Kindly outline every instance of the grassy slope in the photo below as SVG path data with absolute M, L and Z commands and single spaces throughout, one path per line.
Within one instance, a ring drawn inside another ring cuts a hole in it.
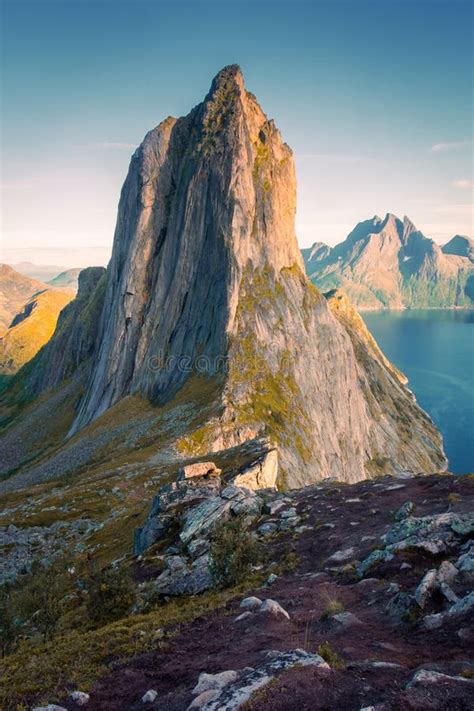
M 26 303 L 20 320 L 14 325 L 9 328 L 0 340 L 0 375 L 13 375 L 26 363 L 33 358 L 43 345 L 50 339 L 54 332 L 60 311 L 73 299 L 75 294 L 73 290 L 55 290 L 51 289 L 34 296 Z

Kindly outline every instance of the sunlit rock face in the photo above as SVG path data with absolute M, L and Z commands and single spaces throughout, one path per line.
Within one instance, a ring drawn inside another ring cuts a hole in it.
M 307 273 L 315 284 L 322 289 L 343 288 L 356 306 L 364 309 L 401 308 L 408 307 L 423 308 L 456 306 L 469 308 L 473 307 L 474 261 L 473 241 L 466 237 L 456 236 L 442 247 L 423 235 L 406 215 L 402 220 L 392 214 L 387 214 L 383 220 L 377 216 L 359 223 L 344 241 L 334 247 L 330 247 L 319 242 L 303 252 Z
M 296 184 L 293 157 L 272 120 L 268 120 L 253 95 L 246 91 L 239 67 L 227 66 L 217 75 L 206 98 L 183 119 L 168 118 L 148 134 L 133 156 L 121 194 L 114 244 L 94 354 L 89 366 L 89 375 L 71 432 L 78 432 L 127 394 L 141 393 L 160 406 L 171 401 L 186 381 L 194 380 L 196 389 L 208 377 L 216 381 L 217 414 L 175 442 L 181 456 L 197 456 L 235 446 L 264 434 L 278 447 L 279 483 L 292 488 L 329 476 L 352 481 L 383 472 L 403 470 L 429 471 L 446 467 L 440 436 L 403 384 L 403 378 L 387 361 L 354 318 L 341 317 L 341 309 L 333 309 L 305 275 L 295 235 Z

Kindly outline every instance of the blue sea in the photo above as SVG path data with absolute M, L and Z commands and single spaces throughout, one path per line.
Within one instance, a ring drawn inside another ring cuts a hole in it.
M 438 310 L 407 310 L 400 311 L 366 312 L 361 314 L 380 347 L 391 361 L 403 371 L 409 379 L 409 387 L 414 393 L 418 402 L 429 414 L 442 433 L 450 471 L 459 474 L 474 473 L 474 311 Z

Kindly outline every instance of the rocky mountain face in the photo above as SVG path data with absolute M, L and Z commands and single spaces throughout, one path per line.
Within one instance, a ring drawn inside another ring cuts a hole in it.
M 77 372 L 83 362 L 87 361 L 93 354 L 96 346 L 98 327 L 102 306 L 105 287 L 105 267 L 90 267 L 80 271 L 78 278 L 78 291 L 76 297 L 60 314 L 54 336 L 30 365 L 27 388 L 30 393 L 35 395 L 47 390 L 53 389 Z
M 467 236 L 455 235 L 449 242 L 442 246 L 442 252 L 449 255 L 450 254 L 462 257 L 467 257 L 472 262 L 474 262 L 474 241 Z
M 81 291 L 60 320 L 56 334 L 20 384 L 31 394 L 46 393 L 72 375 L 80 364 L 80 393 L 67 444 L 63 442 L 50 461 L 18 473 L 17 481 L 32 483 L 70 470 L 72 461 L 85 463 L 93 448 L 97 430 L 110 407 L 118 418 L 125 397 L 142 398 L 153 402 L 158 420 L 168 412 L 157 437 L 168 460 L 190 459 L 237 446 L 256 437 L 267 436 L 278 449 L 280 486 L 297 487 L 332 475 L 351 482 L 384 472 L 440 470 L 446 466 L 440 435 L 404 385 L 404 378 L 388 363 L 342 294 L 325 298 L 307 279 L 294 231 L 296 197 L 293 155 L 272 121 L 267 119 L 253 95 L 246 91 L 239 67 L 229 66 L 217 75 L 205 100 L 182 119 L 168 118 L 148 134 L 133 156 L 121 194 L 112 257 L 105 278 L 95 273 L 86 296 Z M 8 459 L 21 468 L 20 454 L 13 454 L 9 444 Z M 14 422 L 5 441 L 10 443 L 16 432 Z M 186 397 L 187 418 L 183 418 L 182 397 Z
M 6 264 L 0 264 L 0 336 L 3 335 L 10 325 L 14 317 L 18 314 L 29 299 L 34 295 L 48 288 L 44 283 L 21 274 Z
M 0 376 L 11 376 L 32 359 L 36 354 L 50 339 L 55 330 L 60 312 L 74 297 L 74 290 L 49 288 L 30 298 L 24 306 L 22 311 L 14 317 L 9 328 L 0 339 Z
M 472 241 L 465 237 L 456 236 L 442 248 L 421 233 L 406 216 L 403 221 L 390 213 L 383 220 L 377 216 L 359 223 L 344 241 L 332 248 L 320 242 L 303 251 L 306 270 L 313 283 L 323 290 L 338 288 L 343 288 L 356 306 L 361 309 L 474 307 L 474 269 L 472 265 Z

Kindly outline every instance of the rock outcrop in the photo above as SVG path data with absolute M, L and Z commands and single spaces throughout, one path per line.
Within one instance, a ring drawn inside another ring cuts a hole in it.
M 442 247 L 423 235 L 406 216 L 401 220 L 392 214 L 387 214 L 384 220 L 377 216 L 359 223 L 344 241 L 332 248 L 320 242 L 303 251 L 306 270 L 313 283 L 323 290 L 343 288 L 357 307 L 363 309 L 403 308 L 462 307 L 471 308 L 474 304 L 474 292 L 473 241 L 466 237 L 456 236 Z
M 440 435 L 403 384 L 403 377 L 388 363 L 350 306 L 334 308 L 307 279 L 294 231 L 296 196 L 293 156 L 272 120 L 268 120 L 253 95 L 246 91 L 239 67 L 228 66 L 217 75 L 206 98 L 183 119 L 168 118 L 149 133 L 134 154 L 121 194 L 113 251 L 106 277 L 101 278 L 85 303 L 80 293 L 60 320 L 56 334 L 41 355 L 41 367 L 33 367 L 29 389 L 38 394 L 58 386 L 79 367 L 83 392 L 69 436 L 77 434 L 129 395 L 143 396 L 168 412 L 185 388 L 190 393 L 185 406 L 191 411 L 202 390 L 213 384 L 212 412 L 179 434 L 173 444 L 177 459 L 215 460 L 214 454 L 265 435 L 278 450 L 278 483 L 290 489 L 331 476 L 351 482 L 384 472 L 441 470 L 446 467 Z M 65 465 L 61 450 L 57 450 L 55 467 L 32 469 L 21 481 L 42 481 Z M 166 421 L 182 422 L 180 409 Z M 86 310 L 96 315 L 83 323 Z M 92 433 L 87 446 L 93 450 Z

